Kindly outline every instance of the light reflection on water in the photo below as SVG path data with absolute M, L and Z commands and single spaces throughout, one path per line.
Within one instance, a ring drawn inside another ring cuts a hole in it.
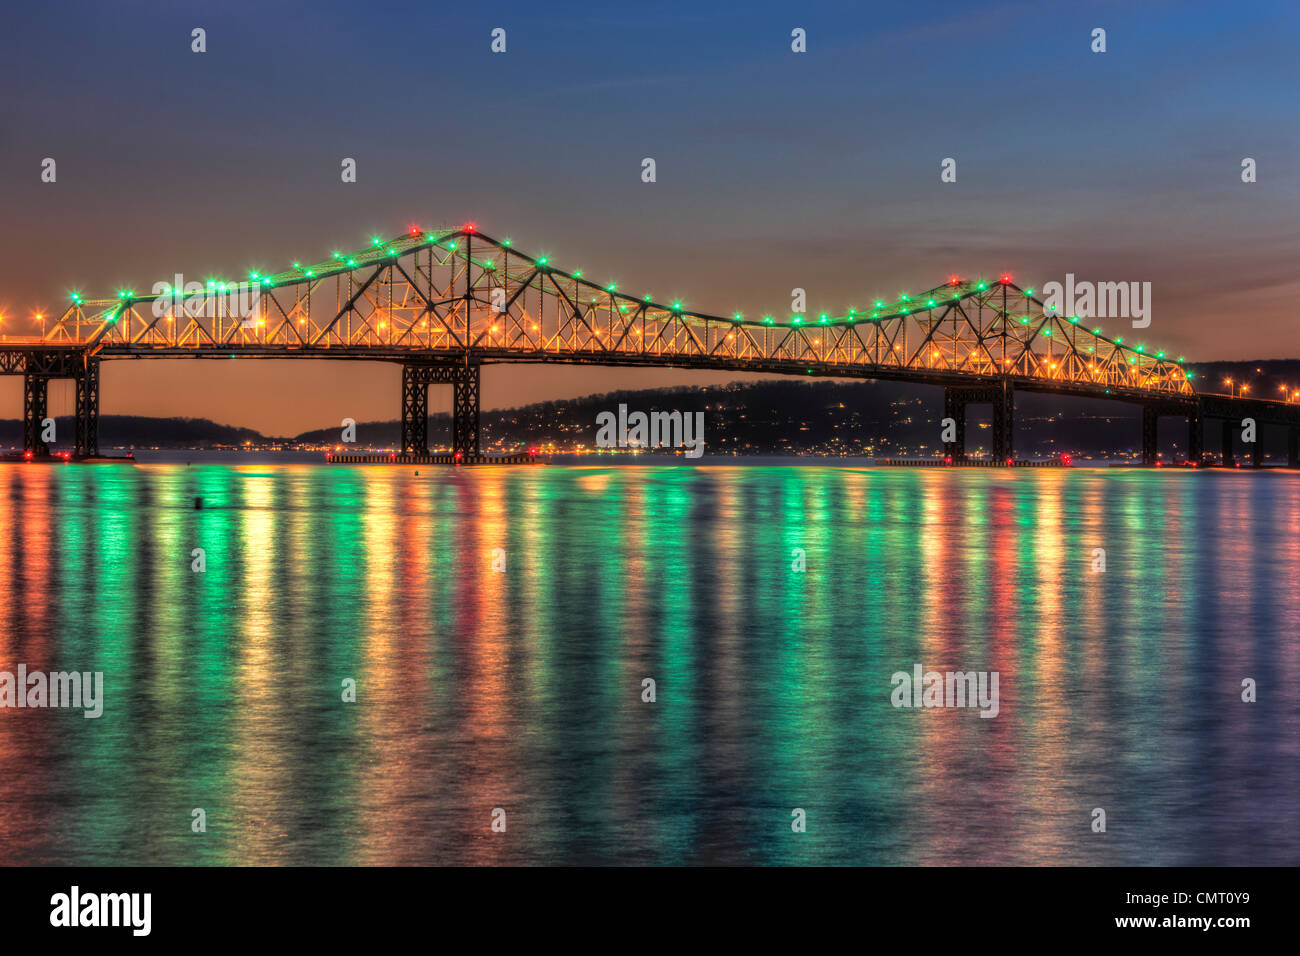
M 88 721 L 77 711 L 0 709 L 0 861 L 8 863 L 873 863 L 1293 864 L 1300 861 L 1300 475 L 1096 470 L 913 470 L 789 467 L 559 467 L 480 469 L 140 465 L 135 467 L 0 466 L 0 670 L 103 670 L 105 716 Z M 1001 714 L 892 708 L 890 675 L 919 663 L 929 670 L 998 670 Z M 1240 702 L 1242 678 L 1259 682 L 1259 704 Z M 1092 808 L 1106 809 L 1108 833 L 1090 832 Z M 794 807 L 807 810 L 808 832 L 790 832 Z M 191 833 L 191 810 L 206 810 L 208 832 Z M 357 680 L 357 704 L 340 701 L 343 679 Z M 207 572 L 190 571 L 192 548 L 206 549 Z M 1090 572 L 1093 548 L 1106 549 L 1107 572 Z M 643 678 L 657 681 L 657 703 L 641 702 Z M 489 829 L 495 807 L 507 811 L 505 835 Z M 806 553 L 807 571 L 792 571 L 797 548 Z

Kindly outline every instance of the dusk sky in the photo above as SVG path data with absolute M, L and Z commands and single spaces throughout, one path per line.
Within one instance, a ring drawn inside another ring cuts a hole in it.
M 792 287 L 807 288 L 809 311 L 835 311 L 962 276 L 1012 274 L 1022 286 L 1076 278 L 1152 283 L 1152 322 L 1145 341 L 1193 360 L 1300 357 L 1300 133 L 1299 4 L 1279 2 L 972 3 L 968 2 L 696 4 L 168 3 L 35 3 L 7 9 L 0 41 L 0 315 L 3 334 L 34 332 L 33 313 L 59 314 L 71 289 L 94 298 L 184 275 L 237 277 L 364 246 L 369 236 L 469 222 L 557 265 L 708 312 L 788 312 Z M 103 414 L 194 415 L 282 435 L 353 419 L 393 419 L 400 413 L 398 365 L 327 362 L 112 361 L 103 369 Z M 635 386 L 732 381 L 732 373 L 510 366 L 484 369 L 484 408 Z M 21 416 L 21 377 L 0 378 L 0 418 Z M 71 412 L 71 384 L 50 386 L 51 413 Z M 340 182 L 342 158 L 357 159 L 357 183 Z M 207 53 L 191 53 L 192 28 L 207 30 Z M 940 182 L 943 158 L 957 159 L 957 182 Z M 490 52 L 494 27 L 507 30 L 507 53 Z M 807 30 L 807 53 L 791 52 L 793 28 Z M 641 182 L 642 158 L 656 159 L 657 182 Z M 41 182 L 43 158 L 57 160 L 57 182 Z M 431 411 L 450 407 L 449 389 L 433 390 Z M 1258 182 L 1242 183 L 1244 157 L 1256 160 Z M 1095 27 L 1106 29 L 1107 52 L 1090 51 Z

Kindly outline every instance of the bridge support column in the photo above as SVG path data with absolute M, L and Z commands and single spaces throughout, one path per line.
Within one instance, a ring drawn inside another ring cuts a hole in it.
M 962 394 L 953 388 L 944 388 L 944 419 L 952 418 L 955 423 L 955 441 L 945 443 L 945 454 L 954 461 L 964 461 L 967 457 L 965 437 L 967 403 Z
M 1231 468 L 1235 466 L 1235 458 L 1233 448 L 1234 434 L 1233 421 L 1225 418 L 1222 422 L 1222 466 Z
M 458 453 L 463 461 L 479 456 L 480 365 L 426 364 L 403 364 L 401 441 L 403 455 L 428 455 L 428 389 L 431 384 L 449 384 L 453 385 L 452 441 L 453 453 Z
M 1158 432 L 1159 410 L 1155 405 L 1143 405 L 1142 434 L 1142 463 L 1146 466 L 1154 466 L 1157 460 L 1158 448 Z
M 1293 425 L 1288 428 L 1288 451 L 1287 455 L 1288 467 L 1293 468 L 1300 468 L 1300 425 Z
M 1251 445 L 1251 452 L 1252 466 L 1255 468 L 1260 468 L 1262 464 L 1262 443 L 1258 425 L 1257 426 L 1256 440 Z
M 50 453 L 48 445 L 42 441 L 43 421 L 48 415 L 48 378 L 28 372 L 24 376 L 24 452 L 38 458 L 48 457 Z
M 480 385 L 480 366 L 476 364 L 463 367 L 459 376 L 454 380 L 453 417 L 453 451 L 467 461 L 477 457 L 479 453 Z
M 99 359 L 85 358 L 83 366 L 76 371 L 75 378 L 76 400 L 76 415 L 74 449 L 74 457 L 79 458 L 98 457 L 99 381 Z
M 429 377 L 425 368 L 404 364 L 402 368 L 402 395 L 401 450 L 402 455 L 428 455 L 428 397 Z
M 993 459 L 1000 464 L 1014 457 L 1013 439 L 1014 433 L 1014 392 L 1010 383 L 1004 381 L 1000 393 L 994 396 L 992 421 L 993 439 Z
M 1203 454 L 1204 432 L 1204 421 L 1199 410 L 1188 416 L 1188 460 L 1199 467 Z

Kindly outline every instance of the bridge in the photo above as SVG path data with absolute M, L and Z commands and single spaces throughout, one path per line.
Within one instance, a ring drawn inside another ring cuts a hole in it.
M 479 462 L 480 369 L 496 363 L 560 363 L 609 366 L 649 366 L 900 380 L 941 386 L 957 432 L 946 453 L 958 462 L 966 459 L 965 424 L 969 405 L 992 405 L 993 460 L 1012 462 L 1016 392 L 1051 392 L 1137 403 L 1143 408 L 1143 462 L 1155 465 L 1159 418 L 1179 417 L 1189 425 L 1189 461 L 1200 464 L 1205 422 L 1222 420 L 1226 463 L 1232 465 L 1232 431 L 1244 417 L 1288 430 L 1288 465 L 1299 466 L 1300 404 L 1196 392 L 1180 359 L 1103 333 L 1076 316 L 1060 315 L 1006 275 L 985 281 L 957 277 L 924 292 L 873 302 L 838 315 L 716 315 L 699 312 L 567 271 L 468 226 L 430 231 L 415 227 L 392 238 L 374 237 L 366 248 L 271 274 L 251 273 L 245 280 L 159 283 L 147 295 L 126 288 L 108 299 L 84 299 L 79 295 L 37 340 L 0 339 L 0 374 L 24 375 L 24 451 L 31 458 L 51 453 L 41 436 L 50 379 L 75 381 L 75 459 L 97 458 L 100 366 L 104 360 L 199 358 L 350 359 L 401 363 L 402 455 L 428 456 L 428 387 L 437 383 L 453 387 L 453 460 Z

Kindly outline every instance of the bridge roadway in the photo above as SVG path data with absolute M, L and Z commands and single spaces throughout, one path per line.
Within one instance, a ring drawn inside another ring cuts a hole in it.
M 146 348 L 107 344 L 92 352 L 88 346 L 0 338 L 0 374 L 24 376 L 24 451 L 35 459 L 50 456 L 50 449 L 41 439 L 41 421 L 47 417 L 48 382 L 59 378 L 74 381 L 76 401 L 73 460 L 99 457 L 98 428 L 101 365 L 105 361 L 156 359 L 271 359 L 383 361 L 402 365 L 402 443 L 404 455 L 428 455 L 428 387 L 449 384 L 453 389 L 453 452 L 463 460 L 483 460 L 479 447 L 481 367 L 494 364 L 558 363 L 611 366 L 666 366 L 762 373 L 899 380 L 942 388 L 945 414 L 956 422 L 956 439 L 946 446 L 946 454 L 959 462 L 966 460 L 966 414 L 970 406 L 988 405 L 992 407 L 994 458 L 999 462 L 1014 459 L 1015 394 L 1029 392 L 1073 395 L 1137 404 L 1143 409 L 1143 464 L 1155 465 L 1159 418 L 1182 418 L 1188 425 L 1188 460 L 1201 463 L 1205 422 L 1221 421 L 1224 466 L 1235 465 L 1234 441 L 1243 419 L 1287 429 L 1287 465 L 1300 468 L 1300 404 L 1206 393 L 1156 394 L 1137 388 L 1045 380 L 1030 376 L 983 376 L 955 370 L 852 366 L 785 359 L 758 360 L 711 356 L 680 356 L 665 362 L 663 357 L 610 354 L 529 355 L 502 348 L 477 347 L 455 353 L 366 346 L 285 347 L 230 343 L 218 347 Z M 1257 440 L 1251 447 L 1252 464 L 1259 466 L 1263 443 Z
M 994 460 L 1013 460 L 1016 393 L 1047 392 L 1135 403 L 1143 408 L 1143 462 L 1155 465 L 1159 418 L 1178 417 L 1189 423 L 1189 460 L 1201 462 L 1205 422 L 1219 419 L 1227 439 L 1245 418 L 1287 431 L 1287 464 L 1298 466 L 1300 404 L 1195 392 L 1181 359 L 1104 333 L 1075 316 L 1064 316 L 1003 274 L 997 281 L 953 278 L 933 289 L 837 315 L 756 316 L 707 314 L 589 280 L 467 226 L 428 233 L 418 227 L 355 252 L 269 274 L 250 273 L 249 280 L 158 283 L 149 295 L 121 289 L 115 298 L 86 300 L 73 293 L 71 305 L 40 339 L 0 338 L 0 374 L 24 376 L 24 451 L 34 458 L 50 455 L 41 435 L 50 379 L 76 382 L 74 458 L 97 457 L 101 364 L 130 359 L 340 359 L 401 364 L 402 455 L 428 455 L 428 387 L 447 384 L 453 388 L 453 453 L 457 460 L 479 460 L 480 373 L 483 365 L 521 363 L 665 367 L 896 380 L 939 386 L 944 393 L 944 414 L 958 426 L 946 453 L 958 462 L 966 458 L 965 413 L 972 404 L 992 406 Z M 1233 464 L 1232 441 L 1226 441 L 1225 464 Z M 1251 456 L 1259 464 L 1261 443 L 1256 441 Z

